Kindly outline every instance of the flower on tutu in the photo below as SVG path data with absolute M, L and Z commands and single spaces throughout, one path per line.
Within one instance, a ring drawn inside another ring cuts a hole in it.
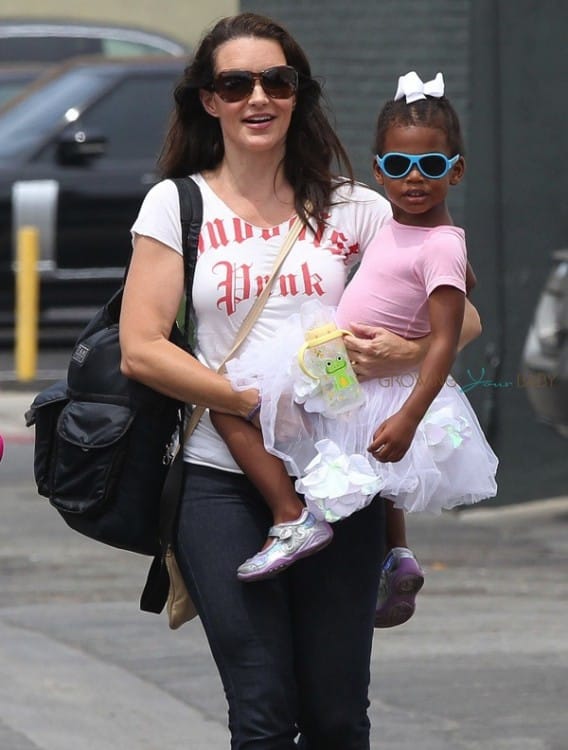
M 294 400 L 299 404 L 303 404 L 320 390 L 319 385 L 319 381 L 310 378 L 294 368 L 294 380 L 293 384 L 294 394 Z
M 295 483 L 298 491 L 305 494 L 310 507 L 316 516 L 331 521 L 346 517 L 368 504 L 384 485 L 383 477 L 376 474 L 369 460 L 361 454 L 348 455 L 342 452 L 336 443 L 328 439 L 323 439 L 314 444 L 318 454 L 306 467 L 304 476 Z
M 440 409 L 426 413 L 423 422 L 423 429 L 428 447 L 431 449 L 435 461 L 440 462 L 445 461 L 453 451 L 460 448 L 465 441 L 471 437 L 471 426 L 468 420 L 463 417 L 453 415 L 450 407 L 446 406 Z
M 298 404 L 302 405 L 307 413 L 319 413 L 325 416 L 331 416 L 326 413 L 327 404 L 323 397 L 321 388 L 318 380 L 311 379 L 300 371 L 299 368 L 293 368 L 293 383 L 294 401 Z

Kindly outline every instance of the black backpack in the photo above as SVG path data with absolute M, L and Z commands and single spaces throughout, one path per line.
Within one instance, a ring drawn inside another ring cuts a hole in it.
M 161 556 L 163 541 L 160 523 L 163 512 L 161 497 L 172 458 L 172 447 L 179 435 L 183 419 L 184 404 L 125 377 L 120 371 L 120 352 L 118 331 L 124 284 L 90 322 L 76 342 L 68 368 L 67 380 L 57 382 L 37 395 L 25 417 L 28 425 L 35 424 L 34 472 L 39 494 L 48 498 L 69 526 L 83 535 L 116 547 L 151 556 Z M 169 339 L 190 352 L 189 321 L 192 288 L 202 216 L 202 202 L 199 188 L 191 178 L 176 178 L 175 182 L 179 195 L 184 259 L 185 303 L 183 332 L 176 323 Z

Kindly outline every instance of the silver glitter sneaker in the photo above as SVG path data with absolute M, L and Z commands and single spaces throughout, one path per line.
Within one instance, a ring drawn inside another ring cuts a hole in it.
M 245 561 L 237 570 L 237 576 L 239 580 L 248 582 L 271 578 L 300 559 L 311 555 L 328 545 L 332 541 L 333 533 L 330 524 L 325 521 L 317 519 L 305 508 L 298 519 L 291 522 L 276 524 L 269 529 L 268 536 L 274 538 L 272 544 Z

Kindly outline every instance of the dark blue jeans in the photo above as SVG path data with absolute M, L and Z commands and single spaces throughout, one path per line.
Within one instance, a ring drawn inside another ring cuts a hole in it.
M 263 546 L 271 518 L 265 503 L 245 476 L 187 464 L 180 512 L 177 543 L 177 559 L 197 608 L 222 679 L 229 706 L 229 726 L 234 750 L 368 750 L 370 725 L 367 714 L 373 622 L 384 534 L 382 501 L 376 498 L 369 507 L 334 525 L 334 539 L 327 548 L 298 562 L 271 580 L 241 584 L 236 577 L 237 566 Z

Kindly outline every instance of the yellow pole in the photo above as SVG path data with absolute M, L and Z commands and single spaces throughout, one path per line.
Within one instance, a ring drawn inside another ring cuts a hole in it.
M 15 354 L 16 374 L 19 381 L 29 381 L 35 379 L 37 367 L 38 335 L 39 289 L 38 261 L 39 255 L 39 231 L 33 227 L 21 227 L 17 235 L 16 307 L 15 312 L 16 319 L 15 334 Z

